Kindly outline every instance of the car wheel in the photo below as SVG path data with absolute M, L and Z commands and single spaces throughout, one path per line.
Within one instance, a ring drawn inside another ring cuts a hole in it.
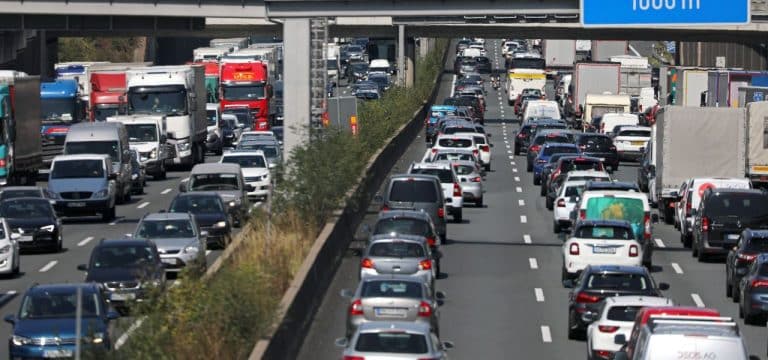
M 743 319 L 745 315 L 743 309 L 743 307 L 741 303 L 740 302 L 738 306 L 739 312 L 739 317 Z
M 566 270 L 565 267 L 562 267 L 561 270 L 561 282 L 563 282 L 569 279 L 569 275 Z
M 739 289 L 738 289 L 736 284 L 733 284 L 729 287 L 731 287 L 731 291 L 732 301 L 736 303 L 738 303 L 740 300 L 740 294 Z
M 726 281 L 725 285 L 726 289 L 726 297 L 732 297 L 733 293 L 733 289 L 732 285 L 729 280 L 729 277 L 726 273 Z
M 680 236 L 680 238 L 682 243 L 685 248 L 690 248 L 692 239 L 691 240 L 691 235 L 687 234 L 689 235 L 683 234 L 681 231 Z
M 116 216 L 115 206 L 114 208 L 114 206 L 109 209 L 102 214 L 102 220 L 105 221 L 109 221 L 113 220 Z
M 536 176 L 534 173 L 533 184 L 536 185 L 541 185 L 541 180 L 539 176 Z
M 56 253 L 58 253 L 62 252 L 63 248 L 63 240 L 60 238 L 59 238 L 56 245 L 55 244 L 54 251 Z
M 673 210 L 668 207 L 668 204 L 664 204 L 662 201 L 662 205 L 666 207 L 663 211 L 664 218 L 664 222 L 669 225 L 673 224 L 674 217 Z
M 476 199 L 475 206 L 477 207 L 482 208 L 484 204 L 484 200 L 482 196 L 477 200 Z
M 533 171 L 533 167 L 531 163 L 529 162 L 526 166 L 526 170 L 527 172 L 531 172 Z
M 699 256 L 698 245 L 698 241 L 695 241 L 695 238 L 692 242 L 691 249 L 692 247 L 692 256 L 695 258 Z
M 553 210 L 554 204 L 554 199 L 547 197 L 545 201 L 546 208 L 549 210 Z
M 15 263 L 12 271 L 12 275 L 18 275 L 20 272 L 20 257 Z
M 440 239 L 440 245 L 445 245 L 447 242 L 447 233 L 446 233 L 439 235 Z
M 489 163 L 484 165 L 485 171 L 490 172 L 491 170 L 491 164 Z
M 132 194 L 130 190 L 130 189 L 124 194 L 122 203 L 128 203 L 130 202 L 132 198 Z
M 463 211 L 460 209 L 455 213 L 453 217 L 454 222 L 457 223 L 461 223 L 463 219 Z
M 763 324 L 761 321 L 764 317 L 758 314 L 756 315 L 750 314 L 745 312 L 744 315 L 744 323 L 750 325 L 759 325 Z
M 540 196 L 545 196 L 547 195 L 547 191 L 546 183 L 541 181 L 540 182 Z
M 575 319 L 575 315 L 572 310 L 569 312 L 568 327 L 568 339 L 573 340 L 577 340 L 580 338 L 578 329 L 576 329 Z
M 562 229 L 558 221 L 554 220 L 556 221 L 553 221 L 553 231 L 555 234 L 559 234 L 562 230 Z
M 514 151 L 514 155 L 519 156 L 521 152 L 519 148 L 517 147 L 515 147 Z

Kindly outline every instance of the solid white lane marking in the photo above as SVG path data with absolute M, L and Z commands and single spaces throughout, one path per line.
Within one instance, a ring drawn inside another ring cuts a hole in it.
M 205 255 L 207 256 L 213 251 L 210 250 L 206 250 Z
M 523 215 L 521 215 L 520 218 L 521 223 L 527 223 L 527 216 Z
M 525 206 L 525 201 L 523 199 L 519 199 L 518 202 L 519 206 Z
M 46 272 L 48 271 L 55 266 L 58 262 L 57 260 L 53 260 L 51 261 L 39 270 L 39 272 Z
M 701 298 L 698 294 L 692 292 L 691 297 L 696 305 L 697 307 L 704 308 L 705 306 L 705 305 Z
M 170 193 L 172 190 L 171 188 L 167 188 L 165 189 L 160 193 L 163 195 Z
M 543 289 L 539 288 L 535 288 L 534 290 L 537 303 L 538 302 L 544 302 L 545 300 Z
M 141 209 L 149 205 L 151 203 L 147 202 L 144 202 L 136 207 L 139 209 Z
M 531 236 L 529 234 L 525 234 L 523 235 L 524 243 L 529 244 L 533 243 L 532 242 Z
M 654 241 L 657 247 L 661 248 L 665 248 L 666 247 L 662 240 L 659 238 L 655 238 Z
M 684 273 L 682 269 L 679 264 L 673 262 L 671 265 L 674 270 L 677 274 L 682 274 Z
M 522 187 L 516 187 L 516 192 L 521 193 L 522 191 Z
M 87 237 L 78 243 L 77 246 L 80 247 L 84 246 L 94 239 L 94 237 L 92 236 L 88 236 L 90 237 Z
M 140 327 L 144 320 L 145 320 L 146 316 L 145 316 L 141 318 L 140 318 L 129 327 L 125 333 L 120 336 L 117 340 L 114 345 L 115 349 L 117 350 L 125 344 L 125 343 L 132 334 L 134 332 Z
M 542 340 L 544 343 L 550 343 L 552 342 L 552 338 L 550 328 L 549 326 L 541 326 L 541 330 Z
M 538 269 L 538 264 L 537 259 L 533 258 L 529 258 L 529 264 L 531 269 Z
M 11 291 L 8 291 L 0 297 L 0 303 L 4 303 L 17 294 L 17 291 L 13 290 L 9 290 Z
M 516 182 L 520 182 L 520 178 L 518 177 L 514 177 L 514 179 Z
M 123 219 L 119 218 L 109 223 L 110 226 L 113 226 L 119 223 L 119 222 Z

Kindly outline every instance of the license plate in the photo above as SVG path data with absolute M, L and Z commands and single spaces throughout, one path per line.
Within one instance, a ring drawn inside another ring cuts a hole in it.
M 71 207 L 84 207 L 86 206 L 85 202 L 71 202 L 66 204 L 68 205 L 66 206 Z
M 610 247 L 593 247 L 593 253 L 598 254 L 615 254 L 616 252 L 616 248 Z
M 70 350 L 64 349 L 57 349 L 55 350 L 45 350 L 43 353 L 43 357 L 46 358 L 61 358 L 72 357 L 74 353 Z
M 640 146 L 645 144 L 645 142 L 643 141 L 631 141 L 631 144 L 635 146 Z
M 738 234 L 729 234 L 727 237 L 728 240 L 738 240 L 740 237 L 740 235 Z
M 29 242 L 33 241 L 33 236 L 22 236 L 17 240 L 20 242 Z
M 171 258 L 165 258 L 161 259 L 161 262 L 165 264 L 175 265 L 176 263 L 175 259 Z
M 110 300 L 117 301 L 122 301 L 131 300 L 135 299 L 135 294 L 133 293 L 113 293 L 111 294 L 110 295 Z
M 376 315 L 378 316 L 387 317 L 391 317 L 404 318 L 408 315 L 406 309 L 396 308 L 375 308 Z

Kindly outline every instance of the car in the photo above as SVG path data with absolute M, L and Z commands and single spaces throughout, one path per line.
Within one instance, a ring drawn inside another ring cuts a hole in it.
M 78 270 L 86 272 L 84 282 L 103 284 L 106 299 L 114 306 L 126 314 L 130 302 L 140 302 L 146 299 L 151 289 L 165 289 L 165 269 L 161 261 L 157 246 L 152 240 L 128 239 L 101 239 L 91 252 L 88 264 L 78 264 Z
M 353 62 L 350 62 L 346 69 L 347 78 L 350 83 L 356 83 L 367 79 L 369 66 L 367 62 L 361 61 L 357 61 Z
M 714 255 L 725 255 L 729 249 L 736 245 L 740 237 L 741 232 L 746 228 L 757 229 L 768 229 L 768 194 L 760 190 L 750 189 L 725 189 L 713 188 L 705 191 L 694 217 L 692 249 L 693 256 L 698 258 L 700 262 Z
M 112 164 L 110 156 L 105 154 L 82 154 L 80 155 L 57 155 L 52 162 L 48 182 L 48 190 L 55 202 L 54 207 L 57 213 L 65 216 L 80 215 L 101 215 L 103 221 L 111 221 L 116 217 L 115 205 L 117 201 L 118 193 L 113 180 L 117 176 L 112 173 Z
M 253 187 L 253 191 L 248 191 L 248 196 L 253 200 L 266 201 L 271 191 L 272 181 L 270 170 L 276 167 L 276 164 L 268 162 L 263 151 L 259 150 L 254 151 L 240 150 L 224 153 L 218 162 L 223 163 L 231 163 L 240 165 L 243 176 L 245 182 Z
M 460 183 L 465 203 L 466 202 L 473 202 L 476 207 L 483 207 L 484 201 L 484 184 L 482 175 L 477 168 L 476 163 L 472 161 L 452 161 L 451 163 Z
M 760 325 L 765 325 L 768 314 L 768 299 L 765 298 L 768 293 L 768 254 L 760 254 L 756 258 L 750 265 L 747 271 L 740 280 L 738 286 L 739 296 L 739 314 L 744 320 L 745 324 Z
M 76 342 L 81 341 L 82 351 L 106 351 L 112 348 L 111 322 L 119 318 L 120 314 L 113 310 L 104 297 L 100 283 L 67 283 L 65 284 L 35 284 L 28 288 L 23 295 L 18 313 L 5 316 L 5 321 L 13 326 L 12 334 L 8 341 L 8 359 L 18 359 L 72 357 L 75 355 Z M 81 323 L 77 324 L 76 312 L 78 291 L 81 295 Z M 76 329 L 79 324 L 81 329 L 81 339 L 76 338 Z
M 229 113 L 223 113 L 221 117 L 219 128 L 223 142 L 222 147 L 231 147 L 237 145 L 237 140 L 240 136 L 244 129 L 245 125 L 240 124 L 238 118 L 235 114 Z
M 246 151 L 252 151 L 261 150 L 267 159 L 268 164 L 274 166 L 282 164 L 283 156 L 281 146 L 276 139 L 257 139 L 255 140 L 246 141 L 237 144 L 235 150 Z
M 541 95 L 538 99 L 532 99 L 527 101 L 525 106 L 523 106 L 521 118 L 522 123 L 527 123 L 533 118 L 542 118 L 542 117 L 554 119 L 561 119 L 561 114 L 557 102 L 550 100 L 541 100 Z
M 685 247 L 691 247 L 693 235 L 693 220 L 694 222 L 693 210 L 698 208 L 702 197 L 705 191 L 710 188 L 725 188 L 748 189 L 752 188 L 750 180 L 746 178 L 719 178 L 699 177 L 688 179 L 681 184 L 675 204 L 675 226 L 680 232 L 680 237 L 681 241 Z
M 9 186 L 3 187 L 0 191 L 0 201 L 12 198 L 25 197 L 29 197 L 51 199 L 53 204 L 52 196 L 48 190 L 44 188 L 35 186 Z
M 0 202 L 0 217 L 4 218 L 8 230 L 13 234 L 18 235 L 18 247 L 22 250 L 45 250 L 57 253 L 63 250 L 63 227 L 61 222 L 49 201 L 41 198 L 22 197 L 8 199 Z M 9 238 L 10 234 L 6 234 L 5 239 Z
M 422 236 L 399 234 L 383 234 L 372 236 L 362 255 L 359 274 L 361 280 L 377 275 L 408 275 L 426 284 L 430 289 L 434 289 L 435 281 L 437 276 L 435 263 L 441 256 L 440 252 L 432 252 L 426 238 Z
M 542 145 L 533 162 L 533 185 L 541 185 L 541 173 L 544 167 L 544 164 L 548 163 L 550 156 L 554 154 L 563 154 L 567 153 L 574 154 L 579 154 L 579 149 L 575 144 L 569 143 L 547 142 Z
M 430 216 L 440 237 L 440 242 L 445 244 L 447 235 L 446 216 L 446 209 L 445 200 L 439 178 L 432 175 L 398 174 L 390 177 L 385 186 L 383 194 L 375 196 L 375 200 L 382 204 L 381 211 L 406 210 L 422 211 Z
M 477 155 L 478 153 L 477 146 L 474 141 L 474 137 L 472 134 L 460 133 L 459 134 L 447 135 L 438 135 L 431 149 L 432 153 L 436 153 L 440 150 L 445 149 L 461 149 L 470 150 Z
M 606 298 L 595 313 L 587 313 L 583 315 L 590 323 L 587 329 L 587 359 L 609 359 L 617 351 L 621 350 L 621 345 L 615 344 L 615 335 L 623 335 L 628 339 L 637 314 L 643 307 L 656 306 L 674 306 L 674 302 L 668 298 L 640 296 L 617 296 Z
M 179 194 L 172 200 L 168 210 L 171 213 L 191 213 L 194 217 L 197 224 L 200 228 L 200 232 L 208 233 L 205 237 L 207 242 L 207 247 L 215 247 L 224 248 L 231 243 L 231 233 L 233 225 L 232 215 L 227 210 L 226 205 L 218 194 L 214 192 L 192 192 Z
M 583 190 L 586 181 L 567 181 L 559 189 L 556 199 L 554 202 L 553 215 L 553 231 L 556 235 L 564 229 L 570 228 L 572 224 L 571 223 L 570 214 L 573 210 Z
M 622 127 L 614 136 L 613 142 L 616 147 L 617 153 L 620 159 L 629 160 L 637 160 L 642 156 L 642 152 L 650 139 L 651 135 L 651 127 L 631 126 Z
M 547 119 L 545 120 L 535 120 L 521 126 L 514 138 L 514 155 L 519 155 L 528 149 L 530 142 L 535 135 L 537 129 L 560 129 L 564 130 L 568 127 L 563 121 Z
M 610 168 L 611 171 L 617 171 L 619 167 L 620 162 L 616 146 L 615 146 L 610 136 L 591 133 L 582 133 L 578 135 L 577 134 L 575 142 L 580 148 L 582 153 L 586 156 L 594 157 L 602 159 L 603 163 Z
M 20 273 L 20 248 L 19 241 L 20 235 L 12 232 L 11 229 L 4 218 L 0 218 L 0 274 L 14 276 Z
M 491 147 L 493 146 L 490 142 L 490 134 L 475 133 L 472 135 L 475 139 L 475 143 L 477 146 L 479 159 L 481 160 L 483 166 L 485 171 L 491 171 L 491 164 L 492 156 Z
M 493 67 L 489 58 L 485 56 L 479 56 L 481 57 L 476 57 L 474 58 L 477 64 L 477 68 L 478 72 L 485 74 L 491 73 L 493 69 Z
M 436 127 L 438 120 L 445 117 L 449 115 L 457 115 L 457 110 L 456 106 L 448 105 L 432 105 L 425 120 L 425 135 L 428 143 L 433 141 L 433 139 L 436 133 Z
M 444 162 L 433 162 L 429 163 L 412 163 L 408 172 L 410 174 L 431 175 L 435 176 L 439 179 L 448 210 L 448 213 L 453 216 L 454 222 L 461 222 L 463 218 L 463 202 L 464 197 L 460 183 L 454 170 L 450 163 Z
M 551 176 L 554 166 L 556 166 L 560 159 L 560 158 L 564 157 L 575 156 L 571 153 L 556 153 L 551 155 L 543 165 L 540 174 L 539 173 L 540 195 L 542 196 L 546 195 L 549 189 L 549 179 Z M 551 198 L 547 197 L 547 208 L 551 210 L 552 206 L 550 203 L 550 199 Z M 555 192 L 558 189 L 551 189 Z
M 245 183 L 240 166 L 237 164 L 223 163 L 205 163 L 195 165 L 189 174 L 189 177 L 181 181 L 179 185 L 179 192 L 211 191 L 216 193 L 220 196 L 227 206 L 227 211 L 232 215 L 234 226 L 239 227 L 246 221 L 251 210 L 250 201 L 247 194 L 255 190 L 252 185 Z
M 479 122 L 480 124 L 484 124 L 484 110 L 478 98 L 472 97 L 451 97 L 447 98 L 443 101 L 443 105 L 466 106 L 470 107 L 472 109 L 473 117 L 473 122 Z
M 725 263 L 726 267 L 726 297 L 732 297 L 734 302 L 739 302 L 739 291 L 738 287 L 741 279 L 747 272 L 750 266 L 760 254 L 768 253 L 768 231 L 764 230 L 759 230 L 745 229 L 741 234 L 738 243 L 733 248 L 729 250 Z
M 531 94 L 532 93 L 527 94 L 523 94 L 519 94 L 514 103 L 513 108 L 514 114 L 521 117 L 524 104 L 529 101 L 536 100 L 541 100 L 541 95 Z
M 547 175 L 545 172 L 541 178 L 541 189 L 540 194 L 546 197 L 547 208 L 551 209 L 557 189 L 562 182 L 554 181 L 560 177 L 564 181 L 568 174 L 573 171 L 589 171 L 604 172 L 604 166 L 600 159 L 581 155 L 572 155 L 570 156 L 561 156 L 556 163 L 552 165 Z M 607 175 L 607 172 L 600 175 Z
M 615 135 L 613 131 L 617 125 L 633 126 L 637 126 L 639 123 L 639 118 L 637 114 L 623 113 L 604 113 L 600 119 L 599 132 L 608 135 Z
M 643 192 L 649 192 L 649 182 L 652 177 L 655 177 L 655 165 L 653 165 L 653 160 L 651 155 L 652 145 L 653 140 L 651 139 L 646 147 L 643 152 L 637 172 L 637 182 Z
M 645 296 L 662 297 L 662 291 L 669 289 L 669 285 L 665 283 L 656 284 L 646 267 L 636 266 L 602 265 L 594 266 L 590 265 L 585 268 L 577 279 L 564 281 L 564 285 L 574 288 L 569 292 L 568 319 L 568 339 L 583 338 L 588 324 L 581 316 L 585 313 L 595 313 L 603 300 L 610 296 Z
M 631 355 L 635 350 L 639 336 L 646 325 L 652 318 L 659 318 L 663 317 L 670 318 L 692 318 L 690 319 L 713 317 L 720 317 L 719 311 L 715 309 L 690 306 L 648 306 L 640 309 L 635 317 L 634 323 L 628 337 L 620 333 L 614 340 L 617 345 L 621 345 L 621 350 Z
M 163 212 L 161 213 L 152 213 L 144 215 L 139 222 L 133 235 L 135 239 L 151 241 L 156 244 L 160 259 L 167 272 L 179 273 L 183 269 L 193 269 L 193 271 L 204 271 L 208 267 L 205 253 L 208 233 L 201 230 L 194 215 L 190 213 L 179 213 Z
M 572 137 L 566 131 L 558 130 L 546 130 L 538 132 L 533 138 L 527 150 L 526 157 L 527 160 L 526 165 L 526 170 L 529 172 L 533 172 L 533 168 L 534 160 L 545 143 L 572 143 Z
M 581 271 L 589 265 L 615 265 L 638 266 L 642 265 L 642 247 L 635 237 L 631 222 L 624 220 L 581 220 L 576 223 L 570 236 L 562 247 L 563 262 L 562 281 L 576 278 Z
M 439 342 L 437 335 L 431 332 L 429 324 L 399 321 L 395 322 L 380 321 L 361 324 L 351 338 L 340 338 L 335 341 L 335 345 L 344 349 L 342 357 L 346 359 L 420 359 L 447 360 L 447 350 L 454 347 L 453 342 Z
M 384 73 L 369 73 L 366 81 L 370 81 L 378 85 L 379 89 L 382 93 L 390 89 L 391 84 L 389 75 Z
M 439 291 L 433 293 L 426 284 L 411 276 L 395 275 L 371 276 L 359 282 L 355 291 L 345 289 L 341 291 L 341 297 L 349 299 L 346 326 L 346 335 L 349 339 L 361 324 L 378 321 L 410 321 L 428 324 L 432 332 L 439 336 L 439 302 L 445 299 L 445 294 Z
M 139 154 L 137 150 L 131 149 L 131 172 L 132 170 L 131 178 L 131 190 L 133 194 L 139 195 L 144 194 L 144 188 L 146 185 L 146 172 L 144 167 L 139 161 Z

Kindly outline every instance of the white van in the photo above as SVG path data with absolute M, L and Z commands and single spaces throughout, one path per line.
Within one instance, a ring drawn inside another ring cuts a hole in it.
M 385 59 L 375 59 L 370 61 L 369 68 L 369 74 L 378 72 L 381 73 L 390 74 L 392 73 L 392 69 L 391 65 L 389 61 Z
M 608 135 L 612 135 L 615 127 L 620 125 L 627 126 L 639 126 L 639 118 L 637 114 L 625 113 L 605 113 L 602 117 L 600 124 L 599 132 Z
M 558 120 L 562 118 L 557 102 L 549 100 L 529 100 L 522 117 L 522 124 L 525 125 L 532 118 L 550 118 Z
M 680 230 L 680 238 L 682 243 L 686 246 L 690 246 L 692 240 L 694 217 L 693 211 L 699 207 L 703 193 L 710 188 L 719 188 L 748 189 L 752 188 L 751 181 L 747 178 L 717 178 L 704 177 L 700 178 L 691 178 L 683 182 L 678 192 L 678 199 L 675 205 L 675 227 Z

